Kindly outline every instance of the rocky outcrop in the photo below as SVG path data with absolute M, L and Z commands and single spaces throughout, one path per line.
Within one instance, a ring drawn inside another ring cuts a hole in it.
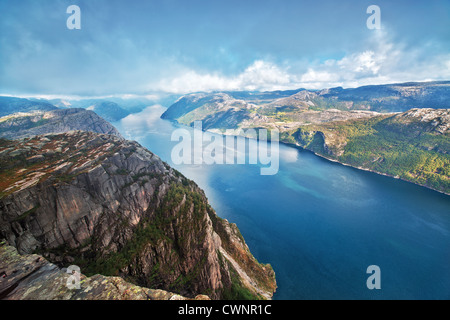
M 125 281 L 119 277 L 107 277 L 100 275 L 89 277 L 71 272 L 66 269 L 60 269 L 41 256 L 33 254 L 29 255 L 20 255 L 15 248 L 2 243 L 0 247 L 0 300 L 187 300 L 187 298 L 180 295 L 162 290 L 155 290 L 137 286 Z M 209 300 L 207 296 L 198 295 L 195 300 Z M 78 287 L 76 281 L 80 282 Z
M 251 254 L 236 227 L 219 218 L 209 205 L 204 193 L 194 182 L 189 180 L 137 143 L 109 135 L 96 134 L 91 132 L 72 131 L 61 134 L 49 134 L 12 142 L 3 140 L 0 145 L 0 238 L 4 238 L 21 253 L 39 252 L 52 262 L 62 265 L 77 264 L 86 275 L 99 273 L 108 276 L 120 276 L 133 283 L 150 288 L 168 290 L 189 297 L 204 293 L 214 299 L 225 298 L 270 298 L 276 287 L 274 273 L 270 265 L 260 265 Z M 237 272 L 235 262 L 242 268 Z
M 415 132 L 419 135 L 424 132 L 428 132 L 434 134 L 444 135 L 450 132 L 450 109 L 435 109 L 427 108 L 419 109 L 415 108 L 403 113 L 397 115 L 384 121 L 384 125 L 389 127 L 395 130 L 395 127 L 407 130 L 411 133 Z
M 81 130 L 114 135 L 120 137 L 120 133 L 109 123 L 92 111 L 81 109 L 62 109 L 64 110 L 41 111 L 34 111 L 26 113 L 16 113 L 0 118 L 0 137 L 11 139 L 20 139 L 28 137 L 50 133 L 61 133 L 73 130 Z

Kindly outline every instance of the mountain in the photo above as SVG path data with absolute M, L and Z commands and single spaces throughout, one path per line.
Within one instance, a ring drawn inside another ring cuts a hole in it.
M 82 108 L 86 109 L 92 106 L 99 105 L 105 103 L 114 103 L 121 109 L 129 113 L 137 113 L 152 105 L 159 104 L 167 107 L 173 104 L 180 96 L 179 95 L 164 93 L 156 93 L 142 96 L 136 95 L 112 96 L 101 98 L 57 98 L 48 100 L 42 99 L 35 99 L 36 101 L 47 102 L 59 108 Z
M 208 116 L 216 117 L 215 108 L 222 112 L 224 106 L 231 109 L 230 113 L 240 112 L 240 119 L 250 118 L 255 114 L 277 121 L 295 120 L 299 113 L 306 111 L 322 111 L 330 109 L 336 109 L 344 111 L 350 111 L 361 110 L 383 112 L 402 112 L 414 108 L 450 108 L 450 81 L 443 81 L 439 82 L 409 83 L 367 86 L 347 89 L 339 88 L 334 88 L 315 91 L 302 89 L 291 91 L 278 91 L 271 93 L 244 93 L 240 92 L 208 93 L 201 93 L 186 95 L 177 100 L 161 117 L 165 119 L 175 120 L 184 123 L 192 119 L 206 118 Z
M 21 112 L 40 111 L 50 111 L 58 108 L 48 102 L 44 101 L 38 101 L 21 98 L 2 96 L 0 96 L 0 117 L 15 113 Z
M 114 122 L 126 117 L 131 113 L 123 109 L 116 103 L 108 101 L 103 101 L 98 103 L 97 103 L 88 107 L 87 110 L 93 111 L 101 117 L 109 122 Z
M 82 109 L 60 109 L 62 110 L 44 111 L 33 111 L 25 113 L 16 113 L 0 118 L 0 137 L 11 139 L 18 139 L 49 133 L 59 133 L 74 130 L 83 130 L 116 135 L 116 136 L 121 137 L 120 133 L 109 123 L 93 112 Z
M 110 122 L 114 122 L 119 120 L 129 115 L 130 113 L 129 111 L 123 108 L 118 104 L 114 102 L 108 100 L 100 99 L 82 99 L 78 100 L 68 99 L 59 99 L 59 98 L 48 100 L 44 99 L 30 98 L 29 100 L 37 103 L 46 104 L 51 104 L 59 109 L 63 109 L 72 108 L 79 109 L 81 108 L 93 111 L 104 119 Z M 34 110 L 40 110 L 39 108 Z
M 80 276 L 80 289 L 76 290 L 70 289 L 67 284 L 71 275 L 67 273 L 67 270 L 62 270 L 39 255 L 19 255 L 15 247 L 0 243 L 0 300 L 114 300 L 186 300 L 188 299 L 176 294 L 162 290 L 155 290 L 137 286 L 127 282 L 119 277 L 107 277 L 100 275 L 95 275 L 91 277 L 87 277 L 82 274 Z M 198 295 L 195 300 L 204 300 L 209 299 L 205 296 Z
M 380 115 L 365 119 L 354 119 L 317 124 L 303 125 L 284 134 L 282 140 L 302 147 L 330 159 L 362 169 L 385 174 L 431 188 L 445 193 L 450 194 L 450 109 L 413 109 L 403 113 L 392 115 Z
M 377 112 L 362 110 L 317 109 L 317 94 L 306 91 L 301 91 L 289 97 L 279 98 L 261 105 L 246 101 L 233 98 L 230 94 L 225 93 L 203 94 L 194 94 L 185 96 L 180 99 L 162 114 L 161 118 L 166 119 L 173 120 L 191 127 L 196 120 L 201 120 L 204 129 L 232 129 L 256 127 L 281 127 L 288 129 L 302 124 L 309 123 L 324 122 L 354 118 L 370 117 L 379 114 Z
M 438 81 L 436 82 L 414 83 L 414 82 L 395 84 L 366 86 L 348 89 L 336 88 L 319 92 L 319 95 L 329 100 L 343 103 L 347 102 L 354 109 L 364 109 L 387 112 L 399 112 L 406 111 L 412 108 L 450 108 L 450 81 Z
M 281 141 L 308 149 L 323 157 L 359 168 L 399 178 L 450 194 L 449 179 L 449 157 L 450 149 L 448 127 L 450 122 L 448 118 L 450 103 L 450 81 L 439 82 L 394 84 L 390 85 L 368 86 L 352 89 L 335 88 L 318 91 L 299 90 L 290 95 L 273 94 L 273 98 L 265 99 L 269 96 L 266 92 L 263 99 L 259 99 L 257 94 L 252 95 L 225 93 L 202 93 L 183 96 L 170 107 L 161 117 L 190 126 L 196 121 L 202 121 L 203 129 L 223 133 L 228 129 L 241 129 L 256 128 L 279 129 Z
M 186 178 L 136 142 L 128 141 L 116 136 L 80 131 L 71 131 L 66 133 L 42 135 L 15 141 L 0 140 L 0 239 L 4 238 L 22 254 L 37 253 L 59 266 L 76 265 L 88 276 L 99 274 L 106 276 L 119 276 L 129 282 L 148 288 L 168 290 L 191 298 L 203 293 L 214 299 L 270 299 L 276 287 L 275 276 L 270 265 L 262 265 L 253 257 L 236 225 L 218 217 L 209 204 L 203 191 L 192 181 Z

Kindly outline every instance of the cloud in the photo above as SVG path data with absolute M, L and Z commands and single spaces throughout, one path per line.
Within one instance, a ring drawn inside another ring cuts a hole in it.
M 219 91 L 248 90 L 252 91 L 259 90 L 270 90 L 283 89 L 289 87 L 293 81 L 292 77 L 287 71 L 272 63 L 262 60 L 258 60 L 249 66 L 241 73 L 233 77 L 228 77 L 215 73 L 211 74 L 209 73 L 201 74 L 195 71 L 187 69 L 181 72 L 180 76 L 169 79 L 164 79 L 155 85 L 150 84 L 148 88 L 164 91 L 168 91 L 176 93 L 184 93 L 202 91 Z
M 400 42 L 394 42 L 388 35 L 387 30 L 380 30 L 367 42 L 365 50 L 348 54 L 340 59 L 331 59 L 308 68 L 307 72 L 300 77 L 299 87 L 317 89 L 336 86 L 351 87 L 366 85 L 413 81 L 450 80 L 450 70 L 449 65 L 450 54 L 433 53 L 434 43 L 430 42 L 427 46 L 411 48 Z
M 353 54 L 349 57 L 345 57 L 341 60 L 336 63 L 341 69 L 350 71 L 355 74 L 359 74 L 376 75 L 379 71 L 385 58 L 385 57 L 376 53 L 372 51 L 365 51 L 361 53 Z
M 288 74 L 286 70 L 283 70 L 279 67 L 273 64 L 260 60 L 256 61 L 241 74 L 238 77 L 236 84 L 248 90 L 263 90 L 269 88 L 283 87 L 290 84 L 292 76 Z
M 174 77 L 165 79 L 152 86 L 158 90 L 182 93 L 205 91 L 258 90 L 282 90 L 302 88 L 313 89 L 318 89 L 341 86 L 345 87 L 413 81 L 450 80 L 450 54 L 433 53 L 434 44 L 430 42 L 426 47 L 409 47 L 403 43 L 394 41 L 386 30 L 379 30 L 361 46 L 363 50 L 356 52 L 351 52 L 338 59 L 329 59 L 322 62 L 306 62 L 302 68 L 297 68 L 297 73 L 288 67 L 282 67 L 272 62 L 261 60 L 256 60 L 239 74 L 232 76 L 224 76 L 218 73 L 201 73 L 185 68 Z M 288 61 L 284 61 L 283 66 L 292 64 Z
M 328 72 L 329 71 L 322 70 L 324 71 L 317 71 L 311 68 L 309 68 L 307 72 L 301 76 L 300 81 L 302 83 L 317 83 L 315 82 L 323 83 L 321 82 L 326 83 L 338 81 L 339 78 L 337 74 Z

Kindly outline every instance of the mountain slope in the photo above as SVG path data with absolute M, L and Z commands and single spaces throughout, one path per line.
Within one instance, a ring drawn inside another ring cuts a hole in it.
M 446 193 L 450 195 L 450 110 L 444 109 L 413 109 L 406 112 L 394 115 L 382 115 L 366 119 L 356 119 L 318 124 L 304 125 L 283 135 L 283 140 L 300 146 L 323 156 L 352 166 L 385 174 L 396 177 Z
M 21 98 L 14 97 L 0 96 L 0 117 L 15 113 L 21 112 L 40 111 L 49 111 L 58 109 L 53 105 L 45 101 L 38 101 Z
M 276 287 L 273 270 L 270 266 L 259 264 L 251 254 L 236 226 L 218 217 L 210 206 L 203 191 L 195 184 L 135 142 L 127 141 L 114 136 L 77 131 L 60 134 L 48 134 L 18 141 L 1 141 L 0 150 L 0 238 L 5 238 L 22 253 L 39 252 L 53 262 L 64 264 L 75 264 L 81 267 L 81 272 L 90 275 L 99 273 L 108 276 L 119 276 L 138 285 L 175 292 L 190 297 L 203 293 L 215 299 L 224 298 L 270 298 Z
M 183 96 L 176 102 L 162 115 L 162 119 L 176 120 L 185 124 L 206 116 L 217 119 L 224 106 L 232 108 L 232 114 L 241 113 L 241 122 L 247 119 L 251 119 L 257 115 L 264 117 L 266 122 L 281 122 L 297 121 L 299 114 L 309 111 L 323 111 L 333 109 L 344 111 L 352 111 L 359 110 L 383 112 L 402 112 L 414 108 L 450 108 L 450 81 L 443 81 L 439 82 L 413 83 L 368 86 L 347 89 L 339 88 L 334 88 L 317 91 L 300 89 L 295 91 L 253 94 L 235 93 L 200 93 Z M 220 121 L 215 121 L 216 127 L 220 127 Z
M 114 122 L 126 117 L 130 114 L 128 111 L 122 108 L 116 103 L 108 101 L 102 101 L 88 107 L 87 110 L 89 110 L 93 111 L 101 117 L 106 120 L 110 122 Z
M 49 133 L 60 133 L 75 130 L 80 130 L 91 131 L 99 133 L 112 134 L 121 137 L 120 133 L 109 123 L 93 112 L 82 109 L 62 109 L 64 110 L 42 111 L 34 111 L 26 113 L 19 113 L 13 114 L 0 118 L 0 137 L 11 139 L 17 139 Z
M 438 81 L 434 82 L 414 83 L 415 82 L 384 85 L 376 85 L 345 89 L 339 88 L 330 89 L 320 91 L 319 95 L 331 102 L 339 103 L 348 103 L 348 106 L 353 109 L 363 109 L 386 112 L 399 112 L 406 111 L 412 108 L 450 108 L 450 81 Z

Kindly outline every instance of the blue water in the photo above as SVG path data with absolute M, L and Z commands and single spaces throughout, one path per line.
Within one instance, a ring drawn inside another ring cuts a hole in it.
M 114 124 L 125 137 L 136 140 L 194 181 L 204 190 L 211 204 L 219 216 L 237 224 L 251 251 L 260 262 L 270 263 L 275 270 L 278 288 L 273 299 L 450 299 L 450 197 L 413 184 L 348 167 L 322 159 L 308 152 L 280 144 L 280 168 L 278 174 L 271 176 L 261 176 L 259 165 L 174 165 L 170 157 L 173 146 L 178 143 L 169 141 L 173 130 L 180 127 L 159 118 L 165 108 L 153 106 L 138 114 L 130 116 L 120 122 Z M 381 272 L 381 290 L 369 290 L 365 284 L 369 275 L 366 271 L 369 265 L 379 265 Z

